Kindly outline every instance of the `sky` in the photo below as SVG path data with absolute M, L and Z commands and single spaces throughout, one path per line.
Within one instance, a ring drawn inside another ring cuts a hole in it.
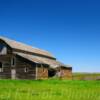
M 46 50 L 50 52 L 59 60 L 66 64 L 69 64 L 73 66 L 73 72 L 100 72 L 100 1 L 98 0 L 0 0 L 0 36 L 4 36 L 30 45 L 36 47 Z

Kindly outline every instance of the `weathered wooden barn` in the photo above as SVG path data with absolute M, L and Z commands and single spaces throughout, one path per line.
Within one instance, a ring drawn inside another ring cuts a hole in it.
M 37 48 L 34 48 L 25 44 L 18 42 L 15 41 L 4 37 L 0 37 L 0 79 L 46 79 L 50 77 L 58 77 L 64 79 L 72 79 L 72 67 L 64 64 L 56 60 L 57 59 L 48 52 Z

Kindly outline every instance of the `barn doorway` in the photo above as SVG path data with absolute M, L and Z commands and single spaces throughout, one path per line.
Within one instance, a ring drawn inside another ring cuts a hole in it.
M 3 72 L 2 63 L 1 61 L 0 64 L 0 72 Z
M 56 76 L 57 71 L 53 69 L 49 69 L 48 72 L 48 77 L 50 78 Z
M 2 68 L 2 63 L 0 61 L 0 68 Z

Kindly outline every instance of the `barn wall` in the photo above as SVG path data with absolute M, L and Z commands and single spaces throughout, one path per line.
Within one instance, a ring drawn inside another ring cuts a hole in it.
M 48 77 L 48 68 L 44 65 L 40 66 L 42 65 L 37 65 L 36 70 L 36 79 L 47 79 Z
M 2 64 L 3 69 L 2 67 L 3 71 L 4 72 L 0 72 L 0 79 L 11 79 L 11 62 L 12 54 L 12 50 L 4 41 L 0 40 L 0 44 L 5 46 L 6 50 L 7 48 L 7 52 L 3 49 L 5 51 L 1 51 L 0 54 L 0 61 Z
M 32 63 L 29 63 L 29 61 L 25 60 L 24 59 L 20 57 L 16 57 L 16 78 L 19 79 L 35 79 L 36 77 L 36 64 Z M 27 73 L 26 71 L 27 68 Z
M 72 78 L 72 68 L 61 68 L 61 78 L 63 79 L 67 79 L 71 80 Z
M 7 48 L 7 54 L 11 54 L 12 52 L 12 50 L 4 41 L 0 40 L 0 44 L 2 44 L 6 46 Z
M 0 79 L 10 79 L 11 77 L 11 55 L 0 55 L 0 61 L 3 65 L 3 72 L 0 72 Z

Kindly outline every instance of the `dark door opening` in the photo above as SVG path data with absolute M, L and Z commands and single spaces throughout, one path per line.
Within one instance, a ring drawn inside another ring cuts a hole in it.
M 2 68 L 2 63 L 0 61 L 0 68 Z
M 3 72 L 2 63 L 1 61 L 0 64 L 0 72 Z
M 48 72 L 48 77 L 54 77 L 56 74 L 56 70 L 52 69 L 49 69 Z

